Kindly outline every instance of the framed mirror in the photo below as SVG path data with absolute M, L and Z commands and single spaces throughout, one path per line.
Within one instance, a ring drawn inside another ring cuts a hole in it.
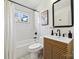
M 56 27 L 72 27 L 73 25 L 73 18 L 74 20 L 73 11 L 73 0 L 57 0 L 57 1 L 53 3 L 53 26 Z

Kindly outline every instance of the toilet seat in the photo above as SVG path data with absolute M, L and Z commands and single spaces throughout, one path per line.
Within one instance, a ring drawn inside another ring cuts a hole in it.
M 36 43 L 34 44 L 29 46 L 29 49 L 36 49 L 41 47 L 41 44 L 40 43 Z
M 43 48 L 42 44 L 39 43 L 35 43 L 33 44 L 28 47 L 30 53 L 31 52 L 37 52 Z

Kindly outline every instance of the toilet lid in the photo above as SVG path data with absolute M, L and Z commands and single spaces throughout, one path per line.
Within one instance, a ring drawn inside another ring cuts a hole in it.
M 40 43 L 36 43 L 34 44 L 29 46 L 29 49 L 36 49 L 42 46 L 41 45 Z

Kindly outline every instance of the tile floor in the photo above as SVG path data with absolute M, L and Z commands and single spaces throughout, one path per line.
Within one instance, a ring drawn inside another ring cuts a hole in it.
M 27 55 L 19 58 L 17 59 L 31 59 L 30 56 L 30 54 Z M 39 59 L 43 59 L 43 57 L 39 57 Z

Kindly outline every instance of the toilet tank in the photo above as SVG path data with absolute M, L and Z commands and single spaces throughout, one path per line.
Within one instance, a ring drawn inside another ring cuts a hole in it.
M 43 46 L 44 43 L 44 41 L 43 37 L 40 37 L 39 40 L 39 44 L 40 42 Z

